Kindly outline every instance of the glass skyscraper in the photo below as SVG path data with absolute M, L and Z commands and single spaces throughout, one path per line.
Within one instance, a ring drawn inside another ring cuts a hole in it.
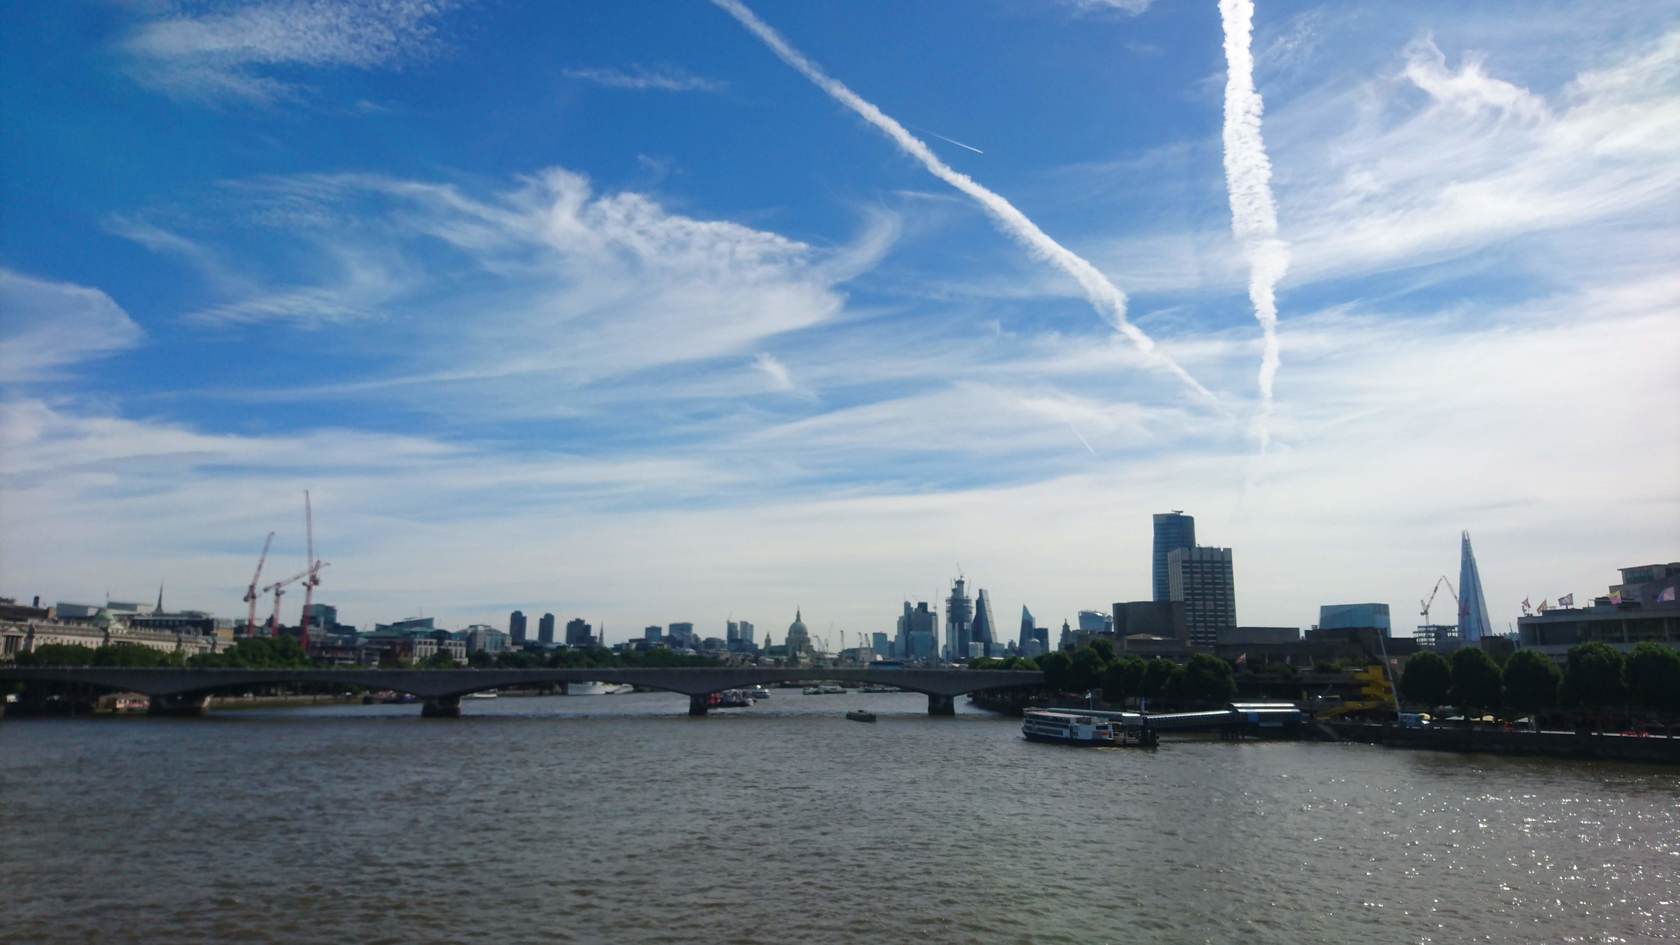
M 1173 550 L 1195 548 L 1195 525 L 1193 517 L 1176 510 L 1168 513 L 1158 513 L 1153 516 L 1154 527 L 1152 568 L 1153 588 L 1153 601 L 1168 601 L 1172 599 L 1170 591 L 1168 557 Z
M 1489 619 L 1478 567 L 1473 553 L 1469 532 L 1463 531 L 1461 546 L 1461 569 L 1459 583 L 1459 637 L 1465 644 L 1476 644 L 1486 635 L 1491 634 Z

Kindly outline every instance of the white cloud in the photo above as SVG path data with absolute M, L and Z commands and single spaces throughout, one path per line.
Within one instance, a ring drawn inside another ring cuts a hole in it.
M 645 68 L 638 65 L 627 68 L 577 67 L 564 70 L 563 75 L 604 87 L 636 91 L 659 91 L 682 92 L 692 91 L 711 92 L 723 91 L 725 83 L 693 74 L 676 67 Z
M 141 24 L 120 44 L 135 79 L 172 97 L 210 102 L 231 100 L 262 104 L 297 96 L 302 88 L 283 74 L 287 67 L 395 68 L 428 54 L 436 48 L 438 20 L 455 4 L 449 0 L 280 0 L 182 9 Z
M 769 379 L 770 384 L 774 390 L 785 392 L 795 391 L 796 386 L 786 365 L 778 359 L 769 353 L 761 352 L 754 358 L 754 367 Z
M 1155 0 L 1062 0 L 1063 7 L 1076 15 L 1088 15 L 1121 14 L 1129 16 L 1138 16 L 1150 8 Z
M 107 295 L 99 290 L 71 284 L 41 280 L 6 269 L 0 269 L 0 364 L 5 382 L 14 384 L 55 378 L 71 365 L 106 356 L 138 346 L 144 336 L 142 329 Z

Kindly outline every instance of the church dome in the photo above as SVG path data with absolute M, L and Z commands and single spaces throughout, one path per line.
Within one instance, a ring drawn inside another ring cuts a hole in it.
M 802 612 L 796 609 L 796 617 L 795 622 L 791 623 L 788 630 L 789 634 L 808 634 L 806 626 L 802 620 Z

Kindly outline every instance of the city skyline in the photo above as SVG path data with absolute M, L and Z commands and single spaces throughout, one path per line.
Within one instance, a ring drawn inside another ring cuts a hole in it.
M 1438 576 L 1458 573 L 1458 534 L 1472 532 L 1491 633 L 1506 632 L 1524 600 L 1590 595 L 1616 568 L 1675 558 L 1680 531 L 1680 417 L 1660 408 L 1680 391 L 1680 284 L 1672 275 L 1680 183 L 1680 33 L 1662 4 L 1606 1 L 1585 19 L 1569 4 L 1259 5 L 1250 47 L 1264 133 L 1227 152 L 1227 109 L 1250 114 L 1216 4 L 1034 2 L 901 8 L 888 20 L 826 2 L 753 9 L 698 3 L 660 9 L 345 3 L 216 6 L 15 4 L 0 35 L 0 103 L 8 114 L 0 250 L 0 594 L 27 600 L 147 599 L 164 582 L 172 605 L 233 617 L 267 531 L 278 576 L 305 567 L 301 492 L 311 490 L 323 600 L 358 627 L 422 611 L 456 627 L 560 608 L 621 640 L 650 621 L 691 620 L 716 636 L 731 612 L 778 630 L 802 606 L 816 633 L 893 631 L 903 600 L 942 603 L 952 575 L 966 573 L 1006 615 L 1024 603 L 1052 629 L 1084 609 L 1152 599 L 1150 515 L 1182 508 L 1233 557 L 1239 624 L 1307 627 L 1325 602 L 1386 602 L 1402 635 Z M 1262 280 L 1252 185 L 1260 166 L 1288 269 Z M 1275 350 L 1250 293 L 1277 290 L 1276 381 L 1263 373 Z

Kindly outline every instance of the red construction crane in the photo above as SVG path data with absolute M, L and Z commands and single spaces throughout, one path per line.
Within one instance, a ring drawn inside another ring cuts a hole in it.
M 309 643 L 308 626 L 314 588 L 320 584 L 319 571 L 325 564 L 316 558 L 313 545 L 313 531 L 312 508 L 308 490 L 305 490 L 307 567 L 303 575 L 305 596 L 300 623 L 300 644 L 307 653 Z
M 254 573 L 244 597 L 244 601 L 248 603 L 248 616 L 246 633 L 247 637 L 255 635 L 254 624 L 256 602 L 260 596 L 257 587 L 274 534 L 272 530 L 267 536 Z
M 278 622 L 280 610 L 281 598 L 285 592 L 285 588 L 300 581 L 304 581 L 316 575 L 320 569 L 327 567 L 330 563 L 317 561 L 313 567 L 267 586 L 262 589 L 263 593 L 272 593 L 274 597 L 274 610 L 269 622 L 269 636 L 276 636 L 278 632 Z

